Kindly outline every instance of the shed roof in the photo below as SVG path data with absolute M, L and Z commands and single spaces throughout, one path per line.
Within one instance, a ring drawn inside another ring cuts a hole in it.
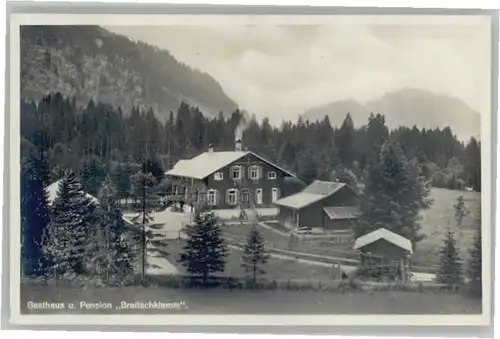
M 413 253 L 411 241 L 408 239 L 384 228 L 381 228 L 362 236 L 356 239 L 353 247 L 356 251 L 366 246 L 379 240 L 383 239 L 409 252 L 409 253 Z
M 334 194 L 340 189 L 346 185 L 342 183 L 334 182 L 322 181 L 316 180 L 308 186 L 302 191 L 297 193 L 278 200 L 275 203 L 276 205 L 281 206 L 288 207 L 296 209 L 301 209 Z
M 246 155 L 250 154 L 276 168 L 290 176 L 295 177 L 294 174 L 278 166 L 250 151 L 220 151 L 205 152 L 191 159 L 183 160 L 178 161 L 172 169 L 166 172 L 166 175 L 198 179 L 203 179 L 220 169 L 245 156 Z
M 343 187 L 347 185 L 346 184 L 338 182 L 326 181 L 315 180 L 315 181 L 305 188 L 302 192 L 312 193 L 319 194 L 326 196 L 327 196 L 331 195 Z
M 59 184 L 61 180 L 58 180 L 47 187 L 48 197 L 48 202 L 50 206 L 56 198 L 58 193 Z M 85 192 L 85 196 L 89 199 L 95 204 L 99 204 L 99 200 L 95 197 Z M 122 217 L 125 222 L 130 225 L 133 225 L 133 222 L 128 219 L 124 217 Z
M 275 203 L 276 205 L 281 206 L 288 207 L 296 209 L 300 209 L 320 200 L 324 199 L 325 195 L 303 192 L 297 193 L 278 200 Z
M 334 206 L 330 207 L 324 207 L 324 209 L 323 209 L 327 215 L 331 220 L 342 219 L 353 219 L 357 218 L 359 213 L 360 213 L 359 208 L 360 207 L 354 206 Z

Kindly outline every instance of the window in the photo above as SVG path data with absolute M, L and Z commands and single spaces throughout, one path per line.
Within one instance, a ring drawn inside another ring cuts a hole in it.
M 214 180 L 219 180 L 217 181 L 223 180 L 224 176 L 223 177 L 223 172 L 216 172 L 214 175 Z
M 250 200 L 250 190 L 248 189 L 242 189 L 241 192 L 240 199 L 242 203 L 248 203 Z
M 212 189 L 208 190 L 208 204 L 212 206 L 218 205 L 217 204 L 217 191 L 215 189 Z
M 231 178 L 234 179 L 241 179 L 242 177 L 242 171 L 240 166 L 235 166 L 231 168 Z
M 257 180 L 260 179 L 261 168 L 259 167 L 261 166 L 250 166 L 249 169 L 249 178 L 253 180 Z
M 227 203 L 230 205 L 236 205 L 237 203 L 237 190 L 235 189 L 229 189 L 227 192 Z
M 263 189 L 261 188 L 257 188 L 256 191 L 256 196 L 255 198 L 256 204 L 262 204 L 263 200 Z
M 279 195 L 279 189 L 277 188 L 272 188 L 272 200 L 273 204 L 277 199 L 278 201 Z
M 277 176 L 275 171 L 271 171 L 267 173 L 267 178 L 271 180 L 277 179 L 276 178 Z

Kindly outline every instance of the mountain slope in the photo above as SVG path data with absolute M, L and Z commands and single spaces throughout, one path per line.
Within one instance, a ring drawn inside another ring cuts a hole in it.
M 167 51 L 139 42 L 135 42 L 96 26 L 23 26 L 21 30 L 21 97 L 28 100 L 38 99 L 45 94 L 58 91 L 67 96 L 75 96 L 78 103 L 85 104 L 92 99 L 120 106 L 127 114 L 134 105 L 144 108 L 153 107 L 159 118 L 164 119 L 171 110 L 176 111 L 181 101 L 198 106 L 207 115 L 215 115 L 220 111 L 229 114 L 237 108 L 237 104 L 226 95 L 219 84 L 208 75 L 193 69 L 179 62 Z
M 421 128 L 432 128 L 449 126 L 459 138 L 466 139 L 472 136 L 478 136 L 480 131 L 480 114 L 461 100 L 453 97 L 435 94 L 428 91 L 411 88 L 406 88 L 401 90 L 387 94 L 379 98 L 363 104 L 353 100 L 339 101 L 320 107 L 311 109 L 304 113 L 304 118 L 311 120 L 322 119 L 327 114 L 331 122 L 337 126 L 341 124 L 347 112 L 351 113 L 354 123 L 358 126 L 366 124 L 370 113 L 381 113 L 385 115 L 387 124 L 391 129 L 402 125 L 410 127 L 416 125 Z

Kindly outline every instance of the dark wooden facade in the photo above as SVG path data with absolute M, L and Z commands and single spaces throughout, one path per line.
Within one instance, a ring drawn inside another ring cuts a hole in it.
M 278 221 L 283 225 L 290 228 L 307 227 L 314 227 L 332 231 L 337 230 L 344 230 L 348 228 L 352 228 L 356 220 L 354 219 L 331 220 L 323 209 L 330 206 L 358 206 L 360 202 L 359 197 L 354 191 L 347 186 L 344 186 L 332 195 L 326 197 L 309 205 L 299 209 L 283 206 L 279 206 Z
M 355 228 L 357 224 L 357 220 L 356 218 L 350 219 L 332 219 L 325 214 L 324 212 L 323 217 L 323 226 L 326 232 L 327 231 L 336 231 L 351 230 Z
M 258 208 L 273 207 L 273 203 L 282 196 L 285 176 L 290 175 L 279 168 L 259 158 L 252 153 L 249 153 L 241 158 L 223 167 L 201 180 L 182 177 L 173 177 L 176 182 L 178 196 L 185 197 L 187 203 L 194 202 L 199 202 L 203 201 L 217 209 L 221 209 L 240 208 L 241 205 L 246 208 Z M 238 179 L 233 178 L 233 172 L 238 169 L 241 171 L 241 177 Z M 256 170 L 258 173 L 257 177 L 252 177 L 252 171 L 255 175 Z
M 406 250 L 384 239 L 380 239 L 378 240 L 366 245 L 360 249 L 360 261 L 362 266 L 374 277 L 383 278 L 396 279 L 405 281 L 409 279 L 410 269 L 410 253 Z

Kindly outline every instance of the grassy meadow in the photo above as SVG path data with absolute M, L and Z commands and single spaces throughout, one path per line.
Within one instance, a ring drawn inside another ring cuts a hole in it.
M 435 266 L 439 264 L 440 250 L 446 233 L 449 228 L 455 233 L 458 247 L 462 255 L 462 259 L 466 260 L 476 231 L 479 226 L 478 219 L 480 200 L 480 193 L 436 188 L 432 188 L 431 193 L 433 204 L 429 209 L 422 211 L 421 233 L 426 237 L 417 244 L 413 258 L 413 264 L 420 266 Z M 328 241 L 311 241 L 298 245 L 294 245 L 292 249 L 297 251 L 346 258 L 357 258 L 350 246 L 328 243 Z M 273 231 L 268 228 L 258 227 L 266 242 L 266 246 L 287 250 L 290 249 L 289 237 Z M 464 217 L 460 226 L 457 225 L 454 215 L 455 211 L 453 206 L 459 196 L 463 196 L 466 207 L 469 213 Z M 225 232 L 230 236 L 238 238 L 245 237 L 249 230 L 249 225 L 231 225 L 225 227 Z
M 334 279 L 338 273 L 333 271 L 332 267 L 328 265 L 323 266 L 306 264 L 293 260 L 288 260 L 270 257 L 264 267 L 265 272 L 265 278 L 269 280 L 288 280 L 288 279 L 309 281 L 328 281 Z M 221 276 L 240 278 L 247 276 L 247 274 L 242 266 L 242 258 L 243 251 L 233 247 L 229 247 L 229 253 L 224 273 L 217 274 Z M 185 268 L 176 262 L 179 257 L 185 242 L 184 240 L 169 240 L 166 247 L 161 248 L 169 253 L 169 259 L 179 270 L 181 274 L 186 273 Z
M 432 265 L 437 265 L 439 261 L 440 252 L 446 232 L 450 229 L 454 232 L 457 241 L 457 245 L 464 260 L 468 260 L 468 253 L 472 243 L 476 230 L 480 225 L 479 221 L 480 193 L 436 188 L 431 189 L 431 197 L 433 201 L 431 208 L 422 212 L 422 218 L 421 223 L 422 227 L 421 232 L 425 235 L 425 239 L 418 243 L 412 260 L 420 264 L 424 263 L 428 263 Z M 462 224 L 458 226 L 454 216 L 455 212 L 453 205 L 456 204 L 458 196 L 463 196 L 466 208 L 470 212 L 463 219 Z

